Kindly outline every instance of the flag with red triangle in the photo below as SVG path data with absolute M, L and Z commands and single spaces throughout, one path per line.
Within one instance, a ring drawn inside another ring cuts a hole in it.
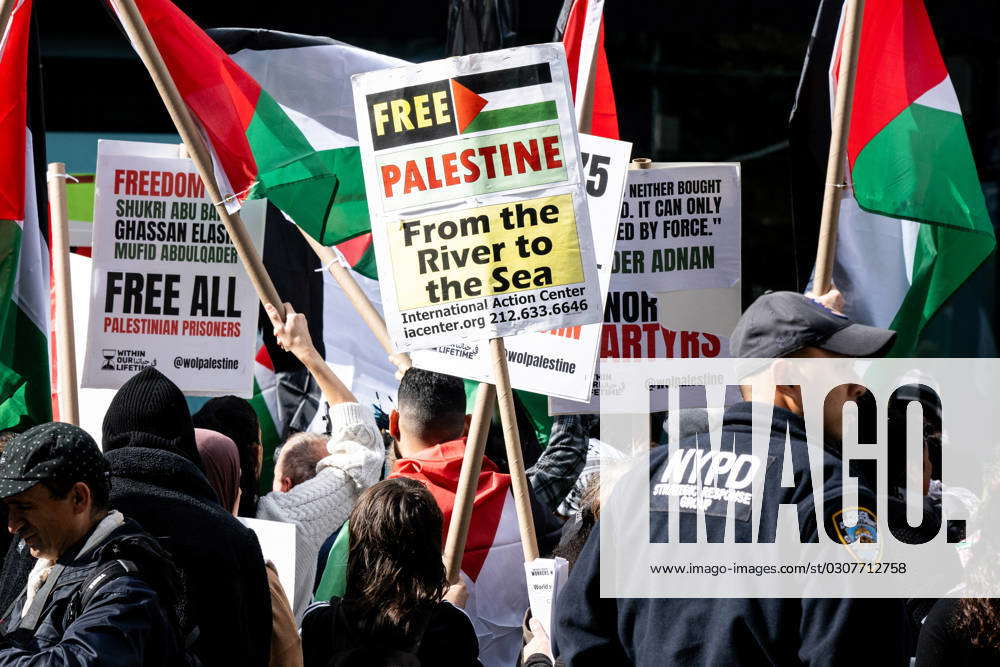
M 459 134 L 466 134 L 542 121 L 554 120 L 558 117 L 555 101 L 546 93 L 545 84 L 551 83 L 551 74 L 547 64 L 534 64 L 456 77 L 450 80 L 457 129 Z
M 229 55 L 169 0 L 134 0 L 137 7 L 187 107 L 202 128 L 213 157 L 216 177 L 229 211 L 235 211 L 246 198 L 267 198 L 296 224 L 326 246 L 369 233 L 370 227 L 350 92 L 350 75 L 404 63 L 398 60 L 329 40 L 308 54 L 299 54 L 298 64 L 264 71 L 265 83 L 248 73 L 246 64 Z M 264 62 L 251 46 L 245 58 L 256 64 Z M 267 31 L 246 31 L 273 34 L 287 42 L 289 35 Z M 368 275 L 374 275 L 374 261 L 366 267 Z M 349 114 L 337 113 L 341 108 L 350 109 Z
M 847 144 L 850 187 L 841 198 L 834 282 L 844 295 L 848 316 L 863 323 L 897 330 L 893 356 L 992 356 L 995 349 L 984 310 L 992 300 L 990 276 L 979 271 L 995 248 L 995 239 L 956 92 L 946 67 L 923 0 L 885 0 L 864 4 L 855 85 Z M 794 151 L 803 127 L 830 127 L 830 110 L 840 66 L 844 3 L 828 0 L 821 4 L 792 119 Z M 797 161 L 794 173 L 807 173 L 809 168 Z M 814 171 L 813 182 L 820 185 L 823 171 Z

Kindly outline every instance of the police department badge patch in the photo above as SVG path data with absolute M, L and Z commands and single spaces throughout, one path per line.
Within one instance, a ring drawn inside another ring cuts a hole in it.
M 865 507 L 853 507 L 844 509 L 835 513 L 832 518 L 839 541 L 847 547 L 857 559 L 870 562 L 878 560 L 881 555 L 881 545 L 878 539 L 878 529 L 876 515 Z

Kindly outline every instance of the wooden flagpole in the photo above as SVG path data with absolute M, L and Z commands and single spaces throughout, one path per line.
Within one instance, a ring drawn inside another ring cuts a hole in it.
M 516 416 L 513 391 L 510 381 L 504 341 L 502 337 L 490 338 L 490 353 L 510 475 L 524 557 L 527 563 L 539 557 L 536 534 L 530 503 L 530 489 L 525 470 Z M 583 89 L 577 88 L 576 117 L 578 132 L 588 132 L 591 128 L 595 64 L 599 30 L 599 23 L 589 47 L 585 73 L 578 71 L 578 82 L 585 82 Z M 581 66 L 583 61 L 581 48 Z
M 335 250 L 319 243 L 299 227 L 301 233 L 320 260 L 344 292 L 365 323 L 377 339 L 386 353 L 390 355 L 394 354 L 394 349 L 384 319 L 355 280 L 348 269 L 341 264 Z M 407 360 L 406 366 L 409 367 L 409 355 L 399 354 Z
M 537 558 L 539 554 L 530 503 L 530 491 L 524 465 L 514 403 L 514 397 L 510 382 L 504 341 L 502 337 L 490 339 L 490 349 L 493 371 L 511 481 L 511 488 L 514 498 L 525 562 L 529 562 Z
M 494 384 L 480 383 L 477 391 L 476 400 L 469 431 L 445 546 L 443 556 L 449 583 L 453 584 L 458 583 L 460 571 L 472 515 L 474 500 L 482 465 L 489 428 L 493 413 L 496 394 Z
M 12 15 L 14 8 L 18 1 L 19 0 L 0 0 L 0 39 L 2 39 L 3 35 L 6 31 Z
M 864 0 L 847 0 L 841 47 L 841 57 L 832 118 L 831 135 L 821 220 L 812 291 L 816 294 L 823 294 L 829 291 L 832 285 L 832 273 L 836 250 L 839 209 L 841 190 L 846 189 L 846 147 L 849 131 L 861 29 L 864 12 Z
M 204 183 L 207 195 L 212 201 L 263 304 L 271 303 L 284 318 L 284 306 L 238 213 L 229 213 L 215 179 L 212 159 L 201 133 L 182 98 L 142 17 L 133 0 L 112 0 L 123 24 L 132 39 L 136 49 L 150 74 L 188 153 Z
M 471 519 L 474 498 L 482 463 L 489 424 L 492 418 L 494 389 L 498 401 L 508 463 L 525 561 L 529 562 L 538 557 L 537 539 L 530 504 L 530 491 L 524 465 L 503 337 L 490 339 L 490 353 L 495 386 L 480 382 L 468 438 L 444 552 L 444 560 L 450 583 L 456 584 Z M 576 119 L 579 131 L 589 133 L 592 121 L 594 77 L 599 30 L 599 22 L 589 46 L 585 73 L 578 72 Z M 602 7 L 604 0 L 596 0 Z M 584 56 L 581 48 L 581 65 Z M 585 82 L 581 90 L 580 82 Z
M 51 252 L 55 298 L 55 329 L 56 341 L 59 420 L 64 422 L 79 426 L 79 413 L 71 282 L 69 265 L 68 216 L 66 189 L 66 175 L 64 163 L 49 163 L 47 179 L 51 229 Z

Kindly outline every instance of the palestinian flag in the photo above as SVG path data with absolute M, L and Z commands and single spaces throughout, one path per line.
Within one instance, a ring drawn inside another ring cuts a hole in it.
M 297 224 L 324 245 L 331 245 L 368 233 L 370 226 L 353 114 L 337 115 L 351 106 L 350 75 L 402 62 L 328 40 L 319 49 L 288 47 L 282 58 L 271 59 L 250 46 L 249 53 L 233 59 L 169 0 L 136 0 L 137 6 L 182 97 L 203 130 L 213 155 L 216 176 L 229 210 L 236 211 L 244 199 L 266 197 Z M 294 44 L 300 37 L 277 35 Z
M 847 153 L 852 189 L 841 201 L 834 282 L 844 294 L 849 316 L 864 323 L 898 330 L 894 356 L 972 356 L 996 353 L 988 323 L 994 290 L 980 282 L 991 277 L 978 271 L 994 250 L 995 240 L 955 91 L 943 61 L 922 0 L 884 0 L 865 4 Z M 819 161 L 818 144 L 829 141 L 831 102 L 839 70 L 841 3 L 825 0 L 821 6 L 791 121 L 796 173 L 796 218 L 819 221 L 819 203 L 809 194 L 822 187 L 824 178 L 810 162 L 825 164 L 826 147 Z M 825 133 L 815 131 L 816 125 L 825 126 Z
M 596 68 L 594 74 L 591 127 L 589 133 L 594 135 L 617 140 L 619 136 L 616 106 L 604 43 L 603 0 L 565 0 L 561 14 L 557 22 L 556 39 L 563 42 L 574 100 L 578 95 L 577 91 L 586 85 L 585 73 L 588 67 Z
M 272 486 L 274 463 L 274 450 L 281 444 L 277 403 L 277 382 L 273 364 L 266 347 L 261 344 L 255 357 L 253 392 L 250 402 L 259 421 L 261 432 L 261 444 L 263 448 L 263 458 L 259 486 L 262 495 L 270 491 Z
M 40 123 L 41 115 L 37 49 L 31 24 L 33 0 L 21 0 L 15 4 L 8 26 L 4 26 L 0 50 L 0 155 L 5 156 L 0 166 L 0 429 L 37 424 L 51 419 L 51 402 L 49 374 L 49 254 L 43 215 L 47 209 L 45 187 L 44 131 Z M 39 128 L 38 137 L 33 136 L 32 127 Z
M 556 102 L 546 92 L 545 84 L 551 83 L 551 72 L 547 63 L 536 64 L 456 77 L 450 80 L 458 134 L 468 134 L 557 119 Z

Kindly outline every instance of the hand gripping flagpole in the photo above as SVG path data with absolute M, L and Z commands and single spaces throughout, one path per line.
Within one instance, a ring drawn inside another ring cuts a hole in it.
M 272 304 L 283 318 L 284 306 L 238 213 L 229 213 L 215 179 L 211 156 L 200 131 L 181 96 L 144 21 L 133 0 L 111 0 L 115 6 L 119 17 L 148 71 L 205 186 L 207 194 L 211 199 L 232 241 L 240 259 L 263 304 Z
M 832 274 L 836 251 L 839 208 L 843 190 L 847 189 L 846 176 L 846 152 L 857 67 L 857 63 L 864 9 L 864 0 L 847 0 L 841 47 L 841 56 L 835 98 L 821 220 L 812 291 L 816 294 L 823 294 L 829 291 L 832 285 Z

